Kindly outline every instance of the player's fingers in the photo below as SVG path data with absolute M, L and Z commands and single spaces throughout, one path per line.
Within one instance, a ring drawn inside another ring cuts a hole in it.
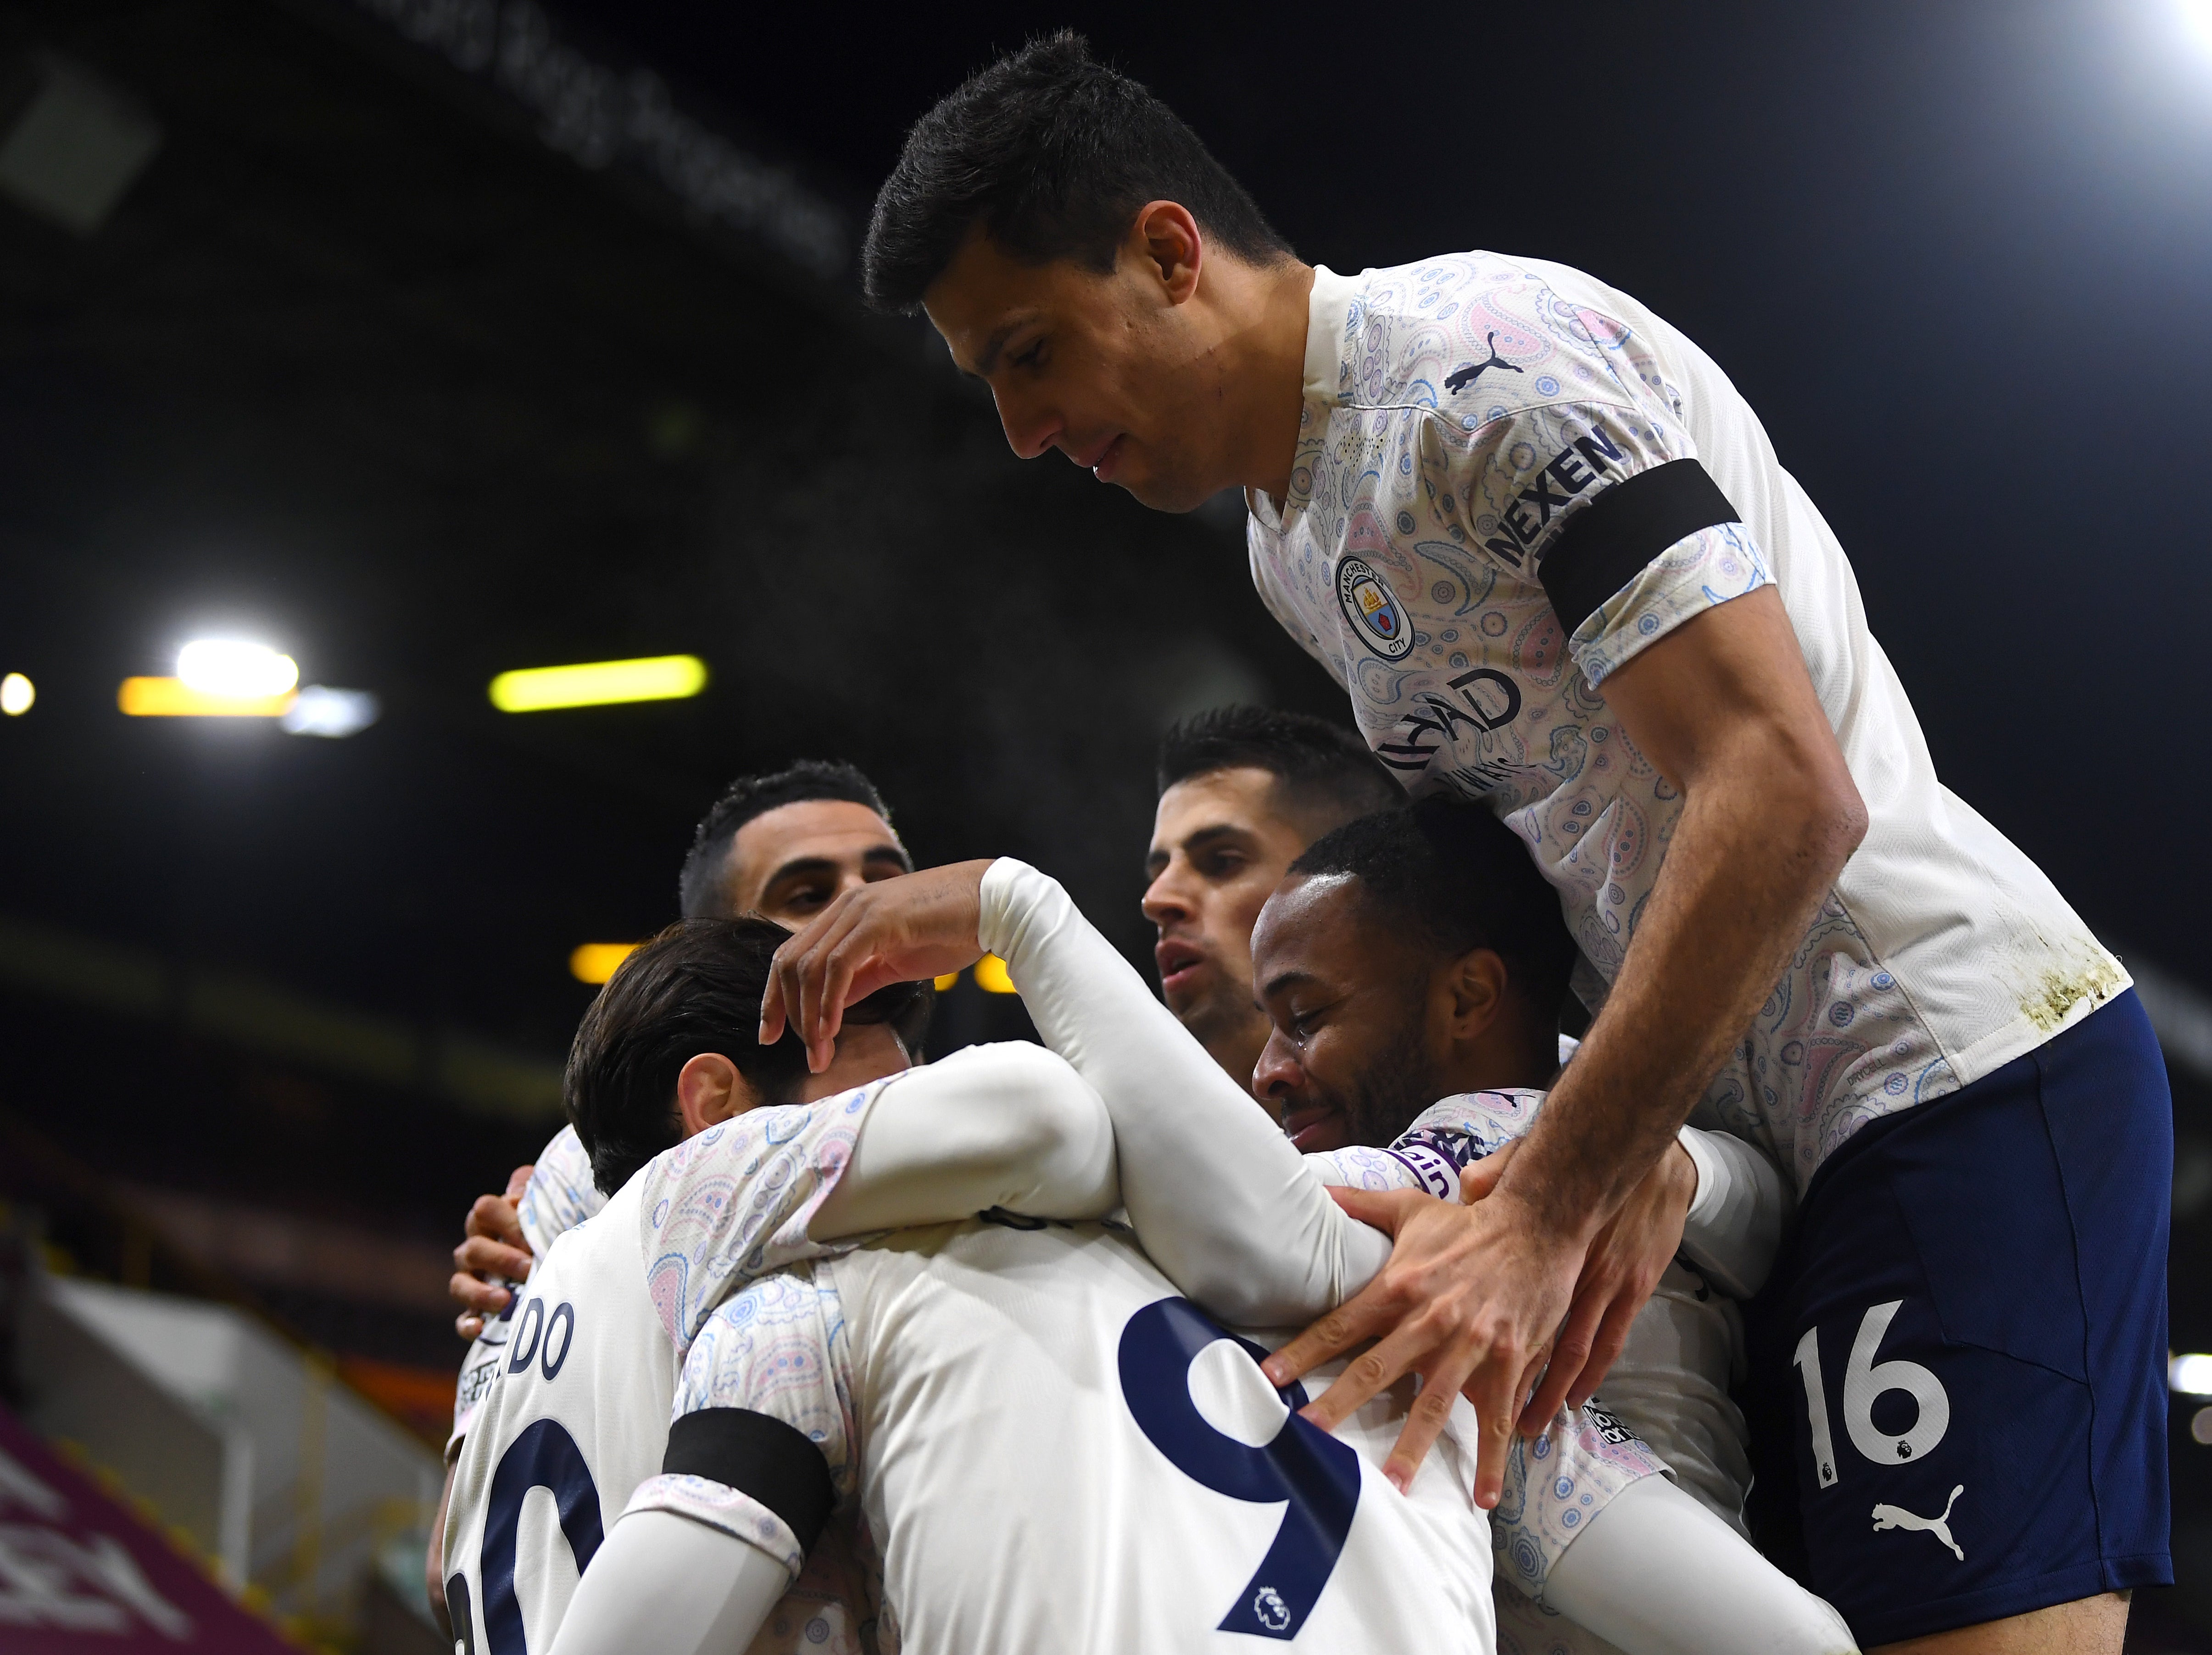
M 1551 1346 L 1548 1367 L 1521 1415 L 1520 1427 L 1524 1435 L 1540 1431 L 1565 1404 L 1569 1387 L 1581 1373 L 1589 1359 L 1604 1311 L 1604 1300 L 1597 1294 L 1578 1295 Z
M 465 1225 L 465 1239 L 488 1239 L 528 1253 L 531 1248 L 520 1223 L 518 1202 L 505 1196 L 480 1196 L 471 1208 Z
M 1486 1196 L 1495 1190 L 1523 1140 L 1513 1138 L 1488 1155 L 1468 1165 L 1461 1174 L 1461 1198 L 1462 1204 L 1469 1205 Z
M 1436 1330 L 1423 1320 L 1418 1319 L 1396 1329 L 1349 1361 L 1343 1372 L 1300 1412 L 1311 1422 L 1330 1431 L 1407 1372 L 1430 1363 L 1439 1342 Z
M 505 1193 L 505 1199 L 510 1202 L 518 1202 L 525 1193 L 528 1183 L 534 1172 L 534 1164 L 526 1164 L 515 1168 L 511 1173 Z
M 1474 1365 L 1462 1345 L 1423 1371 L 1421 1387 L 1409 1408 L 1407 1421 L 1382 1469 L 1384 1475 L 1401 1493 L 1407 1493 L 1420 1465 L 1447 1423 L 1462 1383 Z
M 1591 1353 L 1565 1392 L 1565 1406 L 1577 1409 L 1595 1393 L 1611 1366 L 1623 1351 L 1631 1326 L 1641 1306 L 1632 1294 L 1617 1295 L 1607 1310 L 1593 1342 Z
M 483 1318 L 473 1312 L 463 1312 L 456 1317 L 454 1325 L 457 1335 L 464 1340 L 472 1342 L 481 1335 L 484 1323 Z
M 495 1316 L 505 1308 L 511 1296 L 508 1289 L 499 1284 L 485 1281 L 465 1272 L 457 1272 L 449 1279 L 449 1295 L 462 1306 L 464 1313 L 478 1316 Z
M 502 1277 L 511 1281 L 526 1280 L 534 1260 L 530 1253 L 486 1237 L 470 1237 L 453 1250 L 453 1256 L 457 1269 L 482 1277 Z
M 1263 1360 L 1262 1370 L 1270 1383 L 1279 1387 L 1285 1386 L 1313 1368 L 1381 1330 L 1392 1319 L 1394 1312 L 1382 1303 L 1373 1285 L 1316 1322 Z
M 1423 1191 L 1407 1190 L 1379 1191 L 1332 1185 L 1326 1191 L 1351 1217 L 1395 1238 L 1405 1221 L 1425 1206 L 1435 1205 L 1437 1199 Z
M 1519 1402 L 1526 1392 L 1522 1379 L 1533 1360 L 1541 1360 L 1538 1354 L 1509 1344 L 1486 1351 L 1459 1388 L 1475 1410 L 1478 1426 L 1477 1466 L 1474 1495 L 1476 1506 L 1487 1512 L 1497 1505 L 1502 1492 L 1504 1473 L 1511 1452 Z
M 863 910 L 858 901 L 842 901 L 834 913 L 825 911 L 804 958 L 799 1009 L 799 1031 L 809 1051 L 810 1068 L 817 1073 L 828 1066 L 843 1008 L 842 990 L 850 970 L 839 971 L 840 962 L 849 957 L 844 946 L 863 918 Z

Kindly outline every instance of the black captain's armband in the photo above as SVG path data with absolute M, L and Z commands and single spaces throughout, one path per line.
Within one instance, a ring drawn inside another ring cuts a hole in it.
M 725 1484 L 750 1496 L 785 1521 L 803 1550 L 811 1551 L 833 1510 L 835 1496 L 825 1456 L 820 1447 L 794 1427 L 767 1415 L 740 1408 L 711 1408 L 684 1415 L 672 1422 L 662 1467 L 663 1474 L 696 1476 Z
M 1629 585 L 1638 574 L 1675 543 L 1707 527 L 1741 521 L 1740 514 L 1697 459 L 1685 458 L 1663 464 L 1604 489 L 1564 525 L 1541 563 L 1538 575 L 1564 630 L 1571 637 L 1603 604 Z

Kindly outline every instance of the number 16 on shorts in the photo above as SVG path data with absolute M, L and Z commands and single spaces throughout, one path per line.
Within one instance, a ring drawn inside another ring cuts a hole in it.
M 1881 1465 L 1899 1465 L 1924 1457 L 1942 1440 L 1950 1422 L 1950 1402 L 1942 1383 L 1924 1366 L 1905 1360 L 1875 1360 L 1881 1344 L 1903 1299 L 1872 1305 L 1863 1314 L 1852 1341 L 1841 1397 L 1843 1421 L 1852 1445 L 1864 1458 Z M 1826 1489 L 1839 1482 L 1830 1415 L 1820 1357 L 1820 1327 L 1807 1328 L 1792 1358 L 1802 1381 L 1809 1420 L 1811 1443 L 1820 1487 Z M 1917 1406 L 1917 1417 L 1909 1429 L 1895 1435 L 1880 1429 L 1873 1417 L 1876 1399 L 1892 1390 L 1908 1394 Z

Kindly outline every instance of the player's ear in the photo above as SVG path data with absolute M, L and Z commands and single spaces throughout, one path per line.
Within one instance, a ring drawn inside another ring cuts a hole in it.
M 1205 250 L 1203 238 L 1194 216 L 1182 204 L 1162 200 L 1146 204 L 1139 211 L 1130 233 L 1135 252 L 1154 269 L 1170 304 L 1184 304 L 1195 291 Z
M 688 1060 L 678 1074 L 677 1086 L 677 1109 L 682 1122 L 684 1136 L 687 1138 L 752 1107 L 757 1100 L 749 1083 L 729 1058 L 717 1053 L 701 1053 Z
M 1449 966 L 1447 979 L 1454 1037 L 1461 1042 L 1476 1037 L 1495 1023 L 1504 1007 L 1510 973 L 1502 958 L 1492 949 L 1477 948 L 1461 957 Z

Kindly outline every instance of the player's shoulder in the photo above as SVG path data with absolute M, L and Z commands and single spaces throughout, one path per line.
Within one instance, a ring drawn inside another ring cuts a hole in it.
M 1611 289 L 1572 268 L 1487 251 L 1446 253 L 1405 265 L 1367 271 L 1357 282 L 1346 319 L 1347 399 L 1354 406 L 1419 410 L 1448 429 L 1470 434 L 1531 410 L 1583 403 L 1617 405 L 1628 395 L 1609 357 L 1626 331 L 1604 298 Z
M 1514 1088 L 1458 1094 L 1441 1100 L 1419 1115 L 1394 1147 L 1402 1150 L 1417 1144 L 1442 1151 L 1462 1165 L 1492 1153 L 1507 1141 L 1522 1136 L 1532 1125 L 1546 1094 L 1533 1089 Z
M 534 1251 L 544 1254 L 557 1237 L 600 1210 L 608 1199 L 596 1187 L 589 1157 L 573 1126 L 568 1124 L 553 1137 L 540 1153 L 518 1207 L 517 1219 Z

